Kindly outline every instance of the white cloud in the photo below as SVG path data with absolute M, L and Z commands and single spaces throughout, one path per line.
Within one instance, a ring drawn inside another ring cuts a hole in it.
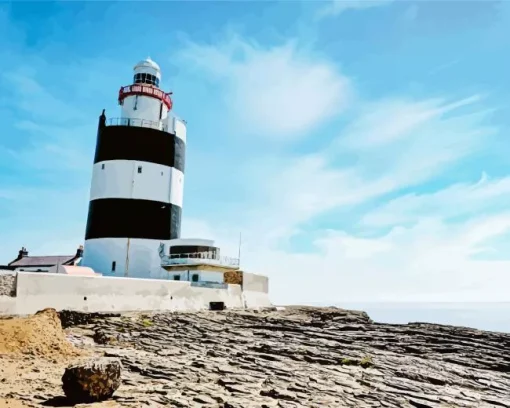
M 449 225 L 437 220 L 425 220 L 410 228 L 397 227 L 381 237 L 371 238 L 360 238 L 342 231 L 327 231 L 314 242 L 315 252 L 296 252 L 279 250 L 266 246 L 243 246 L 243 267 L 247 270 L 270 275 L 271 295 L 277 304 L 315 303 L 340 304 L 344 302 L 408 301 L 483 302 L 508 300 L 507 288 L 510 283 L 510 261 L 492 261 L 471 259 L 472 255 L 478 253 L 486 241 L 510 230 L 510 214 L 502 214 L 488 218 L 477 218 L 466 224 Z M 235 240 L 231 242 L 223 253 L 236 254 Z
M 186 50 L 179 55 L 194 67 L 211 75 L 225 86 L 223 98 L 230 117 L 243 128 L 243 133 L 249 132 L 260 137 L 287 139 L 294 139 L 304 136 L 312 129 L 326 120 L 343 111 L 352 95 L 351 87 L 348 79 L 340 73 L 334 64 L 327 60 L 321 60 L 299 50 L 293 42 L 288 42 L 284 45 L 267 48 L 246 42 L 235 36 L 219 46 L 205 45 L 189 43 Z
M 357 171 L 366 178 L 373 179 L 375 174 L 378 181 L 393 186 L 388 191 L 420 184 L 437 176 L 454 164 L 480 150 L 482 146 L 489 144 L 498 130 L 490 122 L 492 112 L 476 101 L 480 98 L 476 96 L 446 104 L 439 100 L 430 100 L 421 102 L 401 101 L 397 103 L 389 104 L 384 101 L 369 104 L 367 110 L 363 110 L 358 118 L 343 132 L 334 149 L 330 149 L 330 155 L 341 154 L 345 157 L 350 155 L 357 157 Z
M 433 120 L 443 120 L 447 114 L 460 108 L 474 104 L 481 99 L 479 95 L 475 95 L 452 103 L 446 103 L 442 100 L 434 99 L 422 101 L 396 100 L 384 100 L 365 104 L 359 116 L 345 131 L 341 139 L 343 148 L 377 148 L 384 144 L 396 142 L 402 139 L 412 137 L 416 138 L 416 131 Z
M 319 18 L 332 17 L 337 16 L 349 10 L 361 10 L 384 6 L 391 4 L 394 0 L 329 0 L 327 4 L 318 10 L 316 17 Z
M 244 166 L 235 170 L 249 187 L 249 195 L 238 211 L 246 216 L 239 228 L 245 232 L 246 244 L 262 249 L 279 247 L 300 232 L 302 225 L 325 213 L 333 216 L 337 209 L 355 206 L 403 188 L 414 186 L 429 180 L 475 151 L 495 130 L 483 124 L 491 112 L 480 109 L 481 96 L 474 95 L 453 101 L 440 98 L 415 101 L 405 98 L 385 98 L 381 100 L 362 102 L 354 117 L 344 129 L 339 129 L 337 140 L 325 149 L 300 155 L 286 157 L 280 152 L 271 153 L 269 144 L 267 154 L 252 156 L 247 151 Z M 189 67 L 208 73 L 224 87 L 218 99 L 227 101 L 227 109 L 224 121 L 237 120 L 244 124 L 240 132 L 241 137 L 250 137 L 252 131 L 259 136 L 270 136 L 274 139 L 283 139 L 307 134 L 314 135 L 313 128 L 335 113 L 322 107 L 333 107 L 331 100 L 353 92 L 333 92 L 327 81 L 318 80 L 323 76 L 314 74 L 321 71 L 347 85 L 350 81 L 337 73 L 335 65 L 315 60 L 313 56 L 302 52 L 295 42 L 281 47 L 267 49 L 232 35 L 230 40 L 217 46 L 211 46 L 189 43 L 180 56 L 190 62 Z M 301 111 L 303 101 L 318 101 L 309 105 L 321 108 L 305 114 Z M 316 86 L 305 85 L 308 71 L 315 80 Z M 276 109 L 269 102 L 286 100 Z M 264 237 L 265 245 L 259 245 L 260 237 Z M 225 229 L 225 225 L 213 227 Z
M 254 195 L 237 210 L 246 216 L 244 222 L 233 228 L 227 225 L 214 225 L 209 229 L 228 254 L 237 254 L 236 240 L 238 229 L 243 231 L 243 265 L 249 270 L 270 275 L 273 299 L 279 303 L 325 302 L 393 300 L 402 301 L 476 301 L 505 300 L 509 297 L 501 284 L 510 284 L 510 262 L 482 260 L 473 258 L 492 249 L 490 242 L 510 231 L 510 219 L 508 213 L 496 213 L 488 217 L 476 216 L 476 204 L 465 222 L 454 224 L 447 222 L 446 215 L 455 215 L 455 208 L 470 198 L 481 203 L 489 197 L 502 197 L 498 191 L 506 189 L 507 181 L 491 182 L 481 179 L 485 190 L 466 197 L 459 197 L 471 186 L 458 184 L 436 193 L 440 197 L 451 197 L 452 208 L 444 209 L 440 198 L 432 198 L 431 211 L 425 211 L 410 198 L 394 209 L 377 208 L 364 216 L 361 230 L 352 233 L 360 218 L 355 207 L 393 192 L 432 180 L 488 142 L 497 129 L 486 124 L 491 112 L 482 105 L 483 100 L 477 95 L 453 101 L 434 99 L 413 102 L 404 98 L 368 102 L 340 133 L 338 140 L 326 149 L 292 157 L 264 156 L 264 172 L 253 172 L 247 180 Z M 314 218 L 327 213 L 330 225 L 339 221 L 350 227 L 324 230 L 312 225 Z M 306 241 L 306 250 L 293 251 L 290 239 Z M 417 206 L 414 226 L 404 226 L 412 213 Z M 390 220 L 375 225 L 381 213 Z M 261 156 L 252 159 L 260 165 Z M 250 161 L 246 166 L 251 169 L 255 167 Z M 380 231 L 380 226 L 387 227 L 387 231 Z M 431 197 L 423 197 L 424 203 Z
M 347 131 L 341 131 L 338 141 L 323 151 L 289 158 L 281 157 L 265 158 L 263 174 L 258 168 L 247 180 L 252 188 L 259 187 L 251 204 L 258 207 L 253 216 L 257 221 L 257 229 L 264 231 L 278 229 L 273 238 L 277 239 L 295 230 L 301 223 L 309 221 L 326 212 L 332 212 L 341 207 L 351 207 L 401 189 L 416 186 L 440 174 L 446 169 L 477 150 L 482 143 L 494 132 L 493 128 L 485 127 L 485 110 L 476 111 L 473 105 L 477 99 L 473 97 L 447 104 L 438 101 L 412 102 L 405 103 L 401 101 L 390 108 L 383 102 L 369 104 L 370 119 L 363 113 L 347 126 Z M 460 113 L 456 111 L 469 106 L 471 111 L 467 113 Z M 259 165 L 261 157 L 253 159 Z
M 440 214 L 443 219 L 473 215 L 480 211 L 488 211 L 494 209 L 508 208 L 510 204 L 510 177 L 506 177 L 490 180 L 485 173 L 477 183 L 458 183 L 436 192 L 426 194 L 412 193 L 403 195 L 385 203 L 362 218 L 361 223 L 368 226 L 385 226 L 415 222 L 422 218 Z

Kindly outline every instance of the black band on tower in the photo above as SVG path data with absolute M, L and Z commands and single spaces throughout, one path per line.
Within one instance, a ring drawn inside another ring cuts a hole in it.
M 85 239 L 104 238 L 133 238 L 166 240 L 179 238 L 181 226 L 181 207 L 172 204 L 149 200 L 108 198 L 94 200 L 89 203 L 89 208 Z
M 94 163 L 111 160 L 132 160 L 148 162 L 173 167 L 180 171 L 184 172 L 185 162 L 185 142 L 180 138 L 173 134 L 160 130 L 145 127 L 127 126 L 99 126 Z

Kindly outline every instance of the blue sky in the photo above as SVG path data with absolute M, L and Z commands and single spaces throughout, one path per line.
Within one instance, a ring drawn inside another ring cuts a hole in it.
M 183 236 L 215 238 L 225 254 L 236 255 L 239 232 L 243 233 L 242 264 L 247 270 L 270 275 L 273 300 L 278 303 L 358 301 L 507 301 L 510 282 L 510 155 L 509 130 L 510 2 L 379 1 L 269 2 L 123 2 L 4 3 L 0 5 L 0 151 L 0 263 L 10 262 L 24 244 L 31 254 L 71 254 L 83 240 L 98 116 L 104 107 L 109 117 L 119 116 L 116 98 L 119 87 L 130 83 L 133 64 L 149 55 L 163 67 L 162 89 L 174 91 L 174 110 L 188 121 Z

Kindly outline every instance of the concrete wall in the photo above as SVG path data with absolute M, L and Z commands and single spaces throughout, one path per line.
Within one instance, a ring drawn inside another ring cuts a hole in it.
M 253 291 L 242 291 L 243 306 L 246 308 L 254 309 L 262 307 L 268 307 L 272 306 L 269 297 L 268 293 Z
M 261 275 L 251 273 L 243 272 L 242 277 L 242 290 L 244 307 L 248 308 L 269 307 L 271 304 L 268 293 L 269 291 L 269 287 L 268 277 Z
M 269 292 L 268 277 L 261 275 L 249 273 L 243 271 L 243 276 L 242 287 L 243 291 L 249 291 L 267 293 Z
M 267 293 L 250 291 L 243 292 L 240 285 L 228 285 L 227 289 L 218 289 L 199 287 L 192 287 L 190 282 L 182 281 L 158 280 L 126 278 L 76 276 L 57 274 L 21 272 L 17 274 L 16 297 L 0 296 L 0 314 L 31 314 L 48 307 L 54 308 L 58 310 L 66 309 L 93 312 L 103 312 L 147 310 L 186 310 L 188 311 L 209 309 L 209 302 L 224 302 L 227 308 L 240 308 L 245 307 L 256 308 L 270 305 Z

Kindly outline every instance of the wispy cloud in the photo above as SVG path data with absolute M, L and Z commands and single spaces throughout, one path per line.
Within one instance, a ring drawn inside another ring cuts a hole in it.
M 382 206 L 376 204 L 386 196 L 418 187 L 435 179 L 467 157 L 476 154 L 484 143 L 488 143 L 499 129 L 491 123 L 493 111 L 482 96 L 477 94 L 456 99 L 446 97 L 415 99 L 404 96 L 378 99 L 356 98 L 356 106 L 351 106 L 336 130 L 337 138 L 326 148 L 308 149 L 306 153 L 283 155 L 279 152 L 251 156 L 248 152 L 245 165 L 236 170 L 250 187 L 251 194 L 248 202 L 244 202 L 235 210 L 245 215 L 243 222 L 234 227 L 216 222 L 214 226 L 202 219 L 190 225 L 191 230 L 206 231 L 220 241 L 226 252 L 236 253 L 236 233 L 242 229 L 245 245 L 243 261 L 248 269 L 269 272 L 275 296 L 282 301 L 311 301 L 318 298 L 334 301 L 340 298 L 354 300 L 433 300 L 490 299 L 491 294 L 503 300 L 506 295 L 497 284 L 479 281 L 489 261 L 474 260 L 473 256 L 486 249 L 486 242 L 504 234 L 508 231 L 507 214 L 497 213 L 490 218 L 478 217 L 474 211 L 467 213 L 471 217 L 463 222 L 451 223 L 443 216 L 441 200 L 423 196 L 420 202 L 435 201 L 430 210 L 402 196 L 403 204 L 397 198 Z M 229 54 L 222 51 L 224 46 L 220 45 L 214 53 L 209 45 L 212 66 L 221 71 L 233 64 Z M 451 196 L 452 211 L 465 200 L 461 187 L 455 185 L 437 192 L 438 196 Z M 313 221 L 326 214 L 333 226 L 340 210 L 342 223 L 348 228 L 318 228 Z M 493 279 L 507 280 L 504 263 L 499 263 L 491 272 Z M 253 57 L 265 62 L 270 50 L 256 45 L 257 53 Z M 257 110 L 245 110 L 246 124 L 259 118 Z M 301 240 L 307 243 L 305 252 L 293 249 L 292 240 Z M 495 186 L 481 195 L 497 195 Z M 294 293 L 287 291 L 289 278 L 293 281 Z M 238 39 L 240 47 L 256 47 Z M 339 295 L 338 287 L 353 289 Z M 359 213 L 358 206 L 374 209 Z M 293 124 L 297 127 L 306 128 L 306 123 Z M 506 184 L 502 181 L 498 188 L 503 189 Z M 300 53 L 295 44 L 293 53 Z M 238 84 L 234 75 L 231 84 Z M 410 226 L 407 221 L 415 215 Z M 287 129 L 275 129 L 281 133 Z
M 339 15 L 349 10 L 361 10 L 390 5 L 394 0 L 329 0 L 326 5 L 319 9 L 317 13 L 317 18 L 334 17 Z
M 432 216 L 447 220 L 451 218 L 461 218 L 476 214 L 481 211 L 502 211 L 510 205 L 510 176 L 492 180 L 484 173 L 478 182 L 472 183 L 457 183 L 441 190 L 430 193 L 414 193 L 403 195 L 385 203 L 364 216 L 361 220 L 364 225 L 379 226 L 385 226 L 399 224 L 415 223 L 424 218 Z
M 487 127 L 485 123 L 485 109 L 481 106 L 468 113 L 457 113 L 455 110 L 475 103 L 478 98 L 469 98 L 447 104 L 429 101 L 406 104 L 402 102 L 395 107 L 383 102 L 369 105 L 370 119 L 363 113 L 340 131 L 338 139 L 330 148 L 311 154 L 301 155 L 285 160 L 272 161 L 267 172 L 262 174 L 263 179 L 251 182 L 252 186 L 261 185 L 258 202 L 264 212 L 263 202 L 270 205 L 268 214 L 258 215 L 257 220 L 267 220 L 268 224 L 288 225 L 289 230 L 324 213 L 342 207 L 359 204 L 405 188 L 416 186 L 433 178 L 462 159 L 476 152 L 481 143 L 496 130 L 492 127 Z M 272 174 L 271 178 L 267 178 L 266 173 Z M 448 111 L 450 116 L 443 117 Z M 342 160 L 338 160 L 339 153 Z
M 256 239 L 245 241 L 245 229 L 243 233 L 242 264 L 245 269 L 267 273 L 271 278 L 271 290 L 276 302 L 283 304 L 294 302 L 317 302 L 319 298 L 325 305 L 351 301 L 445 301 L 450 302 L 469 301 L 473 302 L 504 301 L 508 299 L 506 288 L 510 282 L 508 271 L 510 261 L 495 261 L 472 258 L 480 252 L 487 249 L 486 243 L 510 230 L 508 214 L 499 214 L 493 217 L 475 217 L 468 223 L 452 225 L 433 219 L 425 219 L 412 227 L 396 227 L 379 237 L 361 237 L 343 230 L 322 231 L 313 241 L 314 251 L 295 251 L 267 246 L 260 242 L 261 235 Z M 219 229 L 214 235 L 226 253 L 237 254 L 236 234 L 233 230 L 227 231 Z M 289 281 L 293 283 L 289 291 Z
M 57 98 L 47 89 L 40 85 L 38 81 L 29 74 L 22 74 L 18 72 L 11 71 L 2 74 L 0 78 L 4 88 L 7 93 L 2 97 L 8 97 L 14 104 L 17 108 L 27 112 L 33 117 L 46 122 L 53 122 L 66 120 L 70 122 L 85 118 L 82 112 L 77 105 L 69 103 Z
M 265 48 L 255 43 L 245 41 L 237 36 L 231 36 L 224 43 L 214 45 L 190 43 L 179 56 L 194 68 L 213 76 L 214 81 L 221 81 L 224 86 L 223 96 L 230 118 L 238 122 L 245 132 L 249 131 L 256 136 L 283 139 L 294 139 L 302 137 L 312 129 L 345 109 L 352 95 L 350 82 L 331 61 L 317 58 L 298 48 L 293 41 L 282 45 Z
M 386 144 L 395 142 L 407 138 L 416 138 L 416 131 L 420 129 L 425 125 L 437 121 L 448 121 L 447 114 L 480 101 L 479 94 L 450 103 L 437 99 L 419 101 L 396 99 L 384 100 L 365 103 L 359 117 L 348 126 L 340 140 L 344 148 L 363 148 L 376 149 Z

